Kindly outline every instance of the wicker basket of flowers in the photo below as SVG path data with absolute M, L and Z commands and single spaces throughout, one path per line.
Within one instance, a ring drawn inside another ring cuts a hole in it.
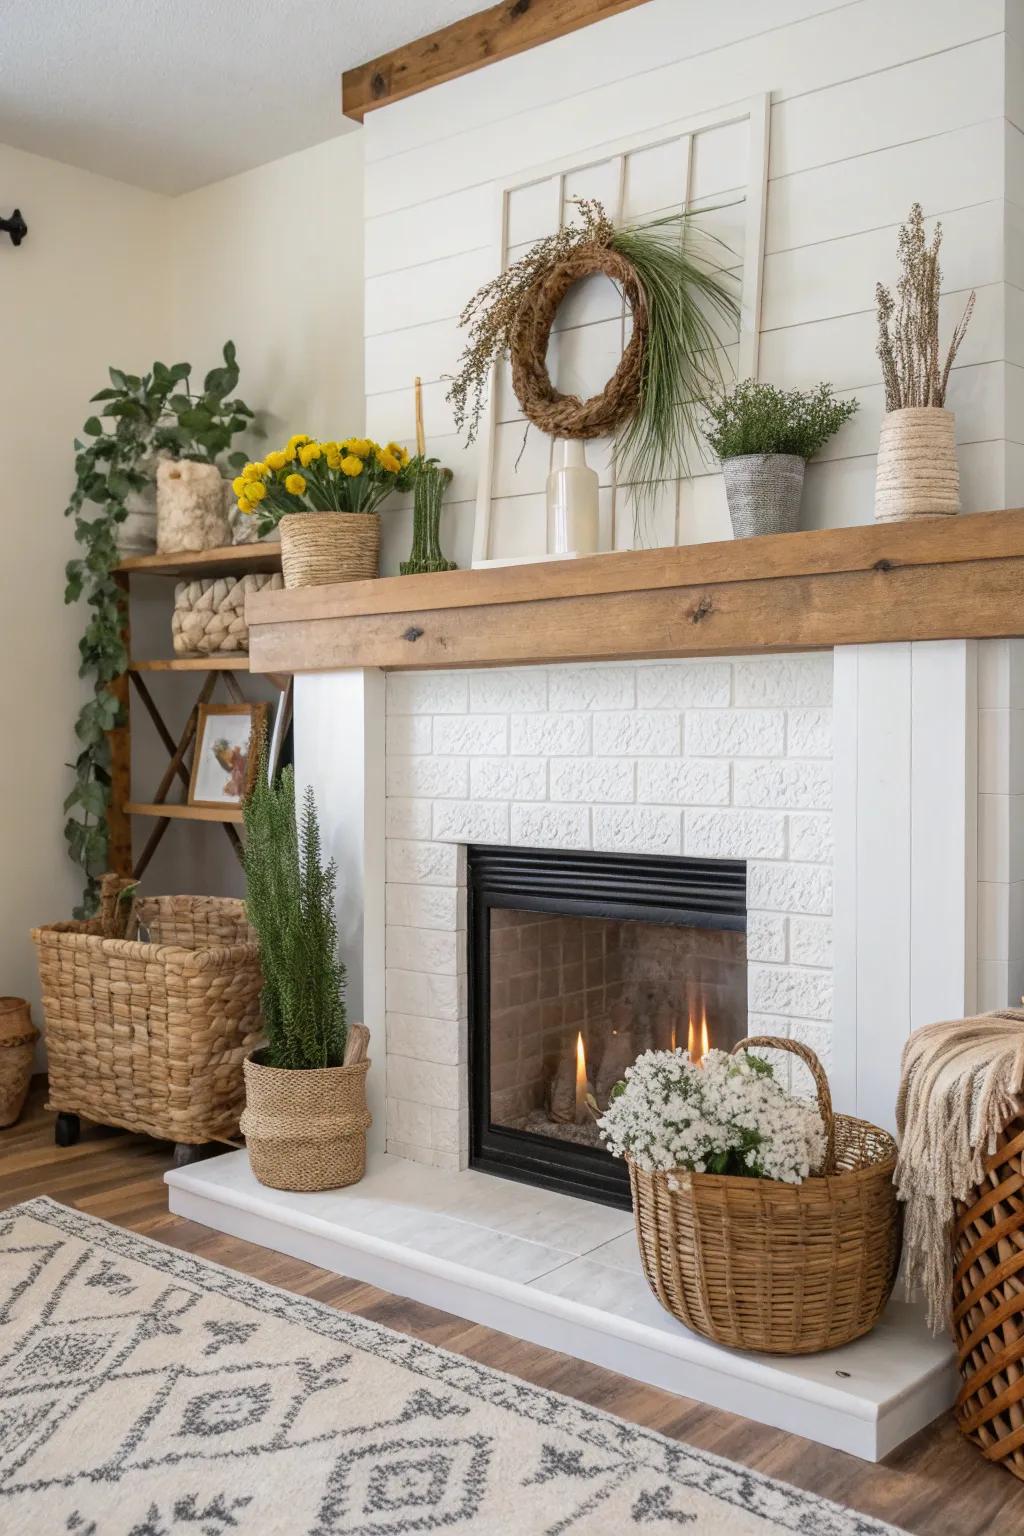
M 877 1322 L 893 1289 L 900 1255 L 901 1225 L 892 1179 L 897 1147 L 885 1130 L 833 1111 L 827 1079 L 815 1053 L 798 1041 L 753 1036 L 739 1043 L 732 1056 L 712 1050 L 699 1067 L 680 1052 L 651 1053 L 637 1063 L 602 1119 L 601 1129 L 612 1150 L 625 1154 L 629 1167 L 637 1235 L 646 1278 L 661 1304 L 690 1329 L 726 1346 L 768 1353 L 807 1354 L 840 1346 L 868 1332 Z M 764 1061 L 744 1053 L 761 1047 L 795 1054 L 811 1069 L 818 1107 L 787 1094 Z

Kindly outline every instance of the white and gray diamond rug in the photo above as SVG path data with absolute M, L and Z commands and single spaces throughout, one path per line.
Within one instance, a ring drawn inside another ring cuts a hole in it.
M 699 1536 L 891 1536 L 893 1528 L 679 1443 L 360 1318 L 274 1288 L 40 1198 L 0 1215 L 0 1531 L 9 1536 L 404 1536 L 435 1531 L 490 1536 L 662 1536 L 687 1528 Z

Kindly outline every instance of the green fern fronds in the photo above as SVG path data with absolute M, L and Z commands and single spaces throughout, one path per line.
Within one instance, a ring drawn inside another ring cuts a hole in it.
M 276 784 L 269 783 L 264 760 L 244 808 L 247 837 L 245 860 L 248 917 L 259 938 L 264 981 L 262 1011 L 268 1042 L 265 1064 L 296 1071 L 342 1065 L 348 1028 L 344 1001 L 345 969 L 337 956 L 338 937 L 335 911 L 336 863 L 323 863 L 322 844 L 313 791 L 307 787 L 299 817 L 296 812 L 293 770 L 286 767 Z

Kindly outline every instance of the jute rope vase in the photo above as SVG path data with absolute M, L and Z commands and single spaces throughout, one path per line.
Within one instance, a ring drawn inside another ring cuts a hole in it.
M 244 1062 L 246 1105 L 241 1121 L 253 1174 L 265 1186 L 299 1192 L 319 1191 L 352 1185 L 364 1176 L 366 1156 L 366 1131 L 373 1121 L 366 1104 L 366 1077 L 370 1063 L 366 1060 L 342 1067 L 307 1070 L 286 1070 L 263 1065 L 258 1051 Z
M 14 1125 L 21 1114 L 31 1081 L 35 1042 L 39 1034 L 32 1023 L 29 1005 L 23 998 L 0 996 L 0 1129 Z
M 285 588 L 338 583 L 375 578 L 379 575 L 380 517 L 378 513 L 306 512 L 286 515 L 280 521 L 282 567 Z
M 956 515 L 960 509 L 959 475 L 955 446 L 955 416 L 951 411 L 937 407 L 912 407 L 889 412 L 882 419 L 876 475 L 875 518 L 881 522 L 908 520 L 912 518 Z

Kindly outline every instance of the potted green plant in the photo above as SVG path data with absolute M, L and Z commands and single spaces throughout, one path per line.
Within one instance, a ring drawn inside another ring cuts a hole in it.
M 383 446 L 366 438 L 320 441 L 295 433 L 283 448 L 266 453 L 264 460 L 246 464 L 233 483 L 240 512 L 254 517 L 261 536 L 280 528 L 283 573 L 286 588 L 368 579 L 379 575 L 380 523 L 378 508 L 391 493 L 411 489 L 416 473 L 408 452 L 393 442 Z
M 721 462 L 734 536 L 738 538 L 798 529 L 805 465 L 858 409 L 857 400 L 838 401 L 827 382 L 810 391 L 784 390 L 748 378 L 709 404 L 703 434 Z
M 297 816 L 293 771 L 286 768 L 276 783 L 269 782 L 264 759 L 245 805 L 247 914 L 259 940 L 264 983 L 261 1001 L 267 1045 L 244 1060 L 246 1104 L 241 1123 L 254 1176 L 268 1187 L 300 1191 L 333 1189 L 359 1181 L 365 1169 L 366 1131 L 372 1120 L 366 1105 L 367 1032 L 362 1025 L 348 1026 L 344 999 L 345 969 L 338 957 L 335 906 L 336 864 L 324 861 L 313 791 L 306 790 L 301 816 Z
M 91 917 L 98 898 L 97 876 L 107 868 L 107 810 L 110 794 L 108 732 L 120 723 L 120 706 L 109 685 L 125 672 L 128 660 L 124 643 L 125 611 L 114 571 L 122 555 L 152 552 L 156 541 L 156 467 L 165 460 L 214 462 L 220 454 L 231 468 L 245 462 L 245 454 L 228 452 L 233 438 L 250 424 L 254 413 L 240 400 L 228 397 L 239 379 L 234 344 L 229 340 L 223 348 L 224 366 L 206 375 L 202 393 L 190 390 L 191 365 L 183 361 L 170 366 L 158 361 L 141 377 L 110 367 L 110 384 L 92 397 L 96 410 L 84 423 L 81 437 L 75 439 L 75 485 L 64 515 L 74 518 L 74 537 L 82 553 L 66 565 L 65 603 L 84 601 L 89 618 L 80 643 L 80 675 L 93 685 L 75 726 L 79 747 L 74 766 L 75 782 L 65 802 L 65 837 L 72 857 L 86 872 L 86 887 L 75 917 Z M 221 469 L 211 471 L 220 486 Z

